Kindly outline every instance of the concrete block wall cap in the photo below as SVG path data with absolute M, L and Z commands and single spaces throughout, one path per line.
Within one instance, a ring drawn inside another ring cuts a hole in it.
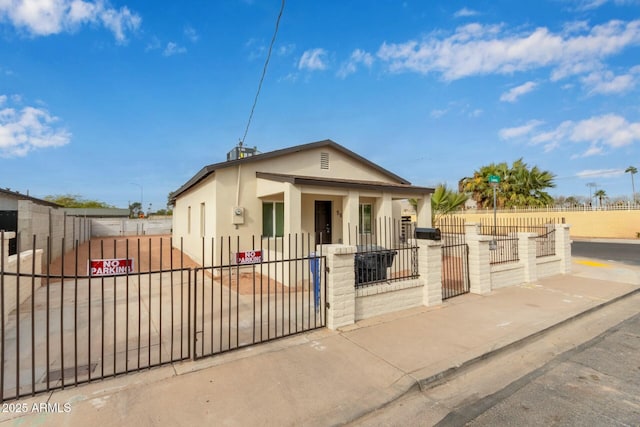
M 10 231 L 4 231 L 2 233 L 5 239 L 12 239 L 16 237 L 16 232 Z
M 519 232 L 517 233 L 518 237 L 530 238 L 534 238 L 538 237 L 538 235 L 537 233 L 527 232 Z
M 442 246 L 442 241 L 440 240 L 417 239 L 416 239 L 417 245 L 420 246 L 429 246 L 433 247 L 438 246 Z
M 356 245 L 350 245 L 333 244 L 329 245 L 323 245 L 322 250 L 323 254 L 334 254 L 338 255 L 345 254 L 351 254 L 356 253 L 357 249 Z

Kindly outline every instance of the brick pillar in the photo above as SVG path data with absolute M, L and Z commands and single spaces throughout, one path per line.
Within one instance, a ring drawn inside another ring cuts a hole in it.
M 484 236 L 480 234 L 480 224 L 474 223 L 467 223 L 465 226 L 465 235 L 469 250 L 469 270 L 470 292 L 478 294 L 487 294 L 491 292 L 491 277 L 490 254 L 489 242 L 493 239 L 492 236 Z
M 570 224 L 555 224 L 555 236 L 556 240 L 555 243 L 556 255 L 561 258 L 561 274 L 567 274 L 571 273 L 572 266 L 571 253 Z
M 518 240 L 518 249 L 519 263 L 523 265 L 523 271 L 524 275 L 523 279 L 525 283 L 529 283 L 536 282 L 538 278 L 537 271 L 536 244 L 537 233 L 530 233 L 522 232 L 517 234 Z
M 322 249 L 322 253 L 326 255 L 327 281 L 326 300 L 328 304 L 327 315 L 327 327 L 333 330 L 355 323 L 355 260 L 356 246 L 340 245 L 323 245 Z
M 440 241 L 417 239 L 418 253 L 418 270 L 421 281 L 423 285 L 423 305 L 428 306 L 440 305 L 442 301 L 442 245 Z

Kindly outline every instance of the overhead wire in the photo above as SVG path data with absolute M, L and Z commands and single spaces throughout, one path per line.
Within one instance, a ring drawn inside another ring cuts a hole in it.
M 256 94 L 254 100 L 243 136 L 239 142 L 244 143 L 254 114 L 257 103 L 261 90 L 266 74 L 266 73 L 278 31 L 280 22 L 282 17 L 285 5 L 285 0 L 282 0 L 280 10 L 276 22 L 274 33 L 270 43 L 266 59 L 261 76 Z

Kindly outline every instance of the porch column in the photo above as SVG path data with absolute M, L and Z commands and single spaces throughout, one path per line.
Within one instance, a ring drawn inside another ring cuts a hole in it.
M 432 215 L 431 210 L 431 194 L 426 194 L 421 198 L 417 198 L 417 207 L 416 211 L 417 217 L 417 227 L 432 227 L 431 218 Z
M 291 183 L 285 183 L 284 194 L 284 207 L 285 211 L 284 232 L 285 236 L 303 232 L 302 231 L 302 217 L 301 190 Z
M 390 193 L 383 193 L 382 197 L 376 198 L 375 210 L 376 214 L 376 224 L 383 224 L 391 218 L 393 217 L 392 204 L 392 199 Z
M 347 245 L 350 244 L 355 245 L 357 241 L 356 230 L 359 223 L 359 192 L 355 191 L 349 191 L 347 195 L 342 200 L 342 212 L 343 230 L 342 243 Z

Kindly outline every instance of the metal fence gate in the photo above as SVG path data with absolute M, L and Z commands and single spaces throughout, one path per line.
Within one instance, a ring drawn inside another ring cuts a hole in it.
M 307 331 L 325 326 L 325 286 L 326 282 L 325 257 L 321 252 L 314 252 L 315 245 L 311 235 L 286 236 L 260 240 L 260 246 L 253 242 L 251 251 L 240 251 L 240 242 L 221 239 L 218 249 L 220 258 L 217 263 L 212 260 L 213 267 L 195 268 L 194 273 L 194 299 L 193 352 L 195 359 Z M 225 264 L 225 253 L 231 261 Z
M 442 296 L 443 300 L 470 292 L 468 249 L 465 237 L 465 223 L 462 219 L 444 217 L 440 219 L 438 224 L 441 231 L 442 241 Z
M 316 244 L 306 235 L 284 238 L 258 239 L 266 244 L 244 252 L 223 241 L 211 251 L 211 267 L 203 267 L 182 253 L 182 242 L 159 236 L 136 238 L 100 239 L 75 245 L 76 249 L 56 260 L 43 260 L 43 274 L 32 274 L 36 269 L 36 257 L 20 260 L 21 252 L 30 248 L 18 248 L 18 268 L 12 272 L 6 264 L 5 241 L 0 241 L 0 402 L 38 394 L 179 361 L 207 356 L 325 326 L 325 256 L 313 251 Z M 214 254 L 223 254 L 214 262 Z M 241 252 L 248 256 L 239 260 Z M 49 250 L 53 243 L 47 239 Z

